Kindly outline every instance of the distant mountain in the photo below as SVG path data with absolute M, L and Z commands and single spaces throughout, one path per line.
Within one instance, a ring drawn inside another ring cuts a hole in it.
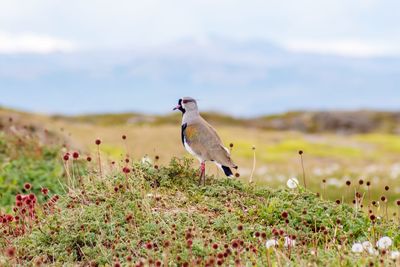
M 58 54 L 36 55 L 30 54 L 0 55 L 0 89 L 2 93 L 0 104 L 33 111 L 69 114 L 136 111 L 142 113 L 165 114 L 180 96 L 190 95 L 200 99 L 202 110 L 212 110 L 240 117 L 247 117 L 265 114 L 281 113 L 290 110 L 347 110 L 364 109 L 396 110 L 400 105 L 400 58 L 354 58 L 290 52 L 277 45 L 260 41 L 242 43 L 224 39 L 210 39 L 203 41 L 188 40 L 162 47 L 133 48 L 128 51 L 85 51 L 67 54 Z
M 320 133 L 327 132 L 345 134 L 380 132 L 385 133 L 400 134 L 400 112 L 389 112 L 366 110 L 358 111 L 297 111 L 259 117 L 244 119 L 218 113 L 202 113 L 202 116 L 208 121 L 215 125 L 220 125 L 252 128 L 281 131 L 297 131 L 307 133 Z M 93 114 L 73 116 L 56 115 L 47 117 L 43 115 L 38 115 L 6 109 L 0 109 L 0 126 L 6 124 L 10 118 L 15 118 L 32 128 L 41 127 L 40 122 L 47 121 L 62 121 L 70 123 L 78 123 L 108 126 L 119 125 L 155 125 L 170 124 L 179 125 L 181 119 L 181 115 L 177 113 L 162 116 L 133 113 L 111 114 Z
M 252 126 L 265 129 L 282 130 L 293 130 L 310 133 L 331 132 L 346 134 L 361 133 L 380 132 L 400 134 L 400 112 L 388 112 L 363 110 L 364 111 L 344 111 L 302 112 L 289 112 L 284 114 L 262 117 L 248 121 L 249 126 Z
M 400 111 L 396 112 L 377 111 L 369 110 L 360 110 L 358 111 L 295 111 L 272 115 L 262 116 L 251 118 L 239 118 L 224 114 L 212 112 L 205 112 L 201 115 L 213 124 L 220 125 L 255 128 L 268 130 L 291 131 L 298 131 L 308 133 L 330 132 L 348 134 L 378 132 L 400 134 Z M 57 115 L 49 116 L 30 113 L 0 107 L 0 126 L 7 123 L 10 118 L 15 118 L 27 124 L 49 120 L 55 121 L 60 120 L 71 123 L 95 124 L 107 126 L 112 125 L 142 125 L 179 124 L 181 120 L 181 113 L 172 113 L 163 116 L 157 115 L 148 115 L 139 113 L 101 114 L 90 114 L 73 116 Z

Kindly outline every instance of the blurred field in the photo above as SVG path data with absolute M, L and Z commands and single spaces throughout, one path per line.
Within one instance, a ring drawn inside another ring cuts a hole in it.
M 351 201 L 355 190 L 367 191 L 365 184 L 359 188 L 355 186 L 359 180 L 369 181 L 373 184 L 369 189 L 372 198 L 378 200 L 382 194 L 388 197 L 390 206 L 400 195 L 400 160 L 398 156 L 400 152 L 400 137 L 394 133 L 376 132 L 361 134 L 307 133 L 296 131 L 278 131 L 246 126 L 241 126 L 235 121 L 222 116 L 216 117 L 208 115 L 208 119 L 212 121 L 227 146 L 234 144 L 232 152 L 233 157 L 240 167 L 239 172 L 242 180 L 248 180 L 253 167 L 253 153 L 252 146 L 256 147 L 256 158 L 255 181 L 260 184 L 267 184 L 272 187 L 284 187 L 288 178 L 296 177 L 302 182 L 302 170 L 298 150 L 304 150 L 304 163 L 308 185 L 313 191 L 321 193 L 323 197 L 334 199 L 344 198 Z M 130 117 L 126 114 L 118 116 L 112 115 L 74 117 L 52 117 L 19 113 L 3 110 L 0 114 L 3 118 L 13 117 L 23 123 L 40 125 L 65 137 L 70 148 L 79 150 L 84 153 L 89 154 L 96 151 L 94 140 L 99 137 L 102 141 L 101 151 L 108 155 L 109 161 L 116 160 L 122 160 L 127 152 L 133 158 L 139 159 L 146 155 L 153 159 L 156 155 L 160 157 L 160 161 L 154 164 L 165 164 L 174 156 L 180 157 L 189 156 L 184 149 L 180 140 L 180 117 L 175 115 L 153 119 L 136 117 L 134 122 L 124 123 Z M 207 172 L 222 175 L 214 165 L 210 164 Z M 351 189 L 346 189 L 345 183 L 349 180 L 353 183 Z M 122 140 L 121 135 L 127 135 L 127 141 Z M 384 186 L 389 186 L 389 191 L 385 191 Z

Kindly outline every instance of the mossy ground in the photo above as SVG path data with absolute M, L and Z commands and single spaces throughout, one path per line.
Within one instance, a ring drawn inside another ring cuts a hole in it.
M 50 210 L 45 204 L 38 207 L 38 221 L 30 227 L 28 232 L 22 236 L 12 237 L 13 225 L 8 229 L 10 236 L 5 235 L 0 238 L 1 246 L 15 248 L 17 254 L 10 260 L 6 255 L 0 256 L 0 264 L 5 265 L 53 264 L 58 265 L 134 265 L 140 263 L 145 265 L 186 266 L 222 265 L 227 266 L 266 266 L 270 263 L 276 265 L 302 265 L 309 264 L 337 266 L 364 266 L 372 263 L 379 264 L 380 259 L 387 264 L 393 263 L 387 254 L 378 256 L 357 255 L 349 251 L 351 246 L 357 240 L 369 240 L 373 242 L 381 236 L 386 235 L 393 237 L 395 248 L 400 246 L 400 236 L 397 225 L 393 222 L 382 220 L 372 224 L 367 216 L 347 205 L 322 200 L 314 194 L 300 188 L 292 190 L 286 189 L 276 190 L 244 184 L 238 181 L 207 176 L 207 186 L 197 186 L 197 172 L 192 169 L 189 160 L 173 159 L 168 166 L 156 168 L 148 164 L 134 163 L 129 166 L 131 173 L 125 174 L 117 166 L 111 174 L 102 176 L 90 166 L 91 171 L 81 177 L 75 177 L 76 182 L 66 186 L 67 190 Z M 266 240 L 273 238 L 279 241 L 278 247 L 268 250 L 265 245 Z M 297 245 L 285 247 L 284 240 L 289 236 Z

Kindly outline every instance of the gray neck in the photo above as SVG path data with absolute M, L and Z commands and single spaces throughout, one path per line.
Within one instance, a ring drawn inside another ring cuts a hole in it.
M 182 119 L 182 124 L 186 124 L 184 123 L 190 124 L 196 122 L 200 117 L 199 111 L 197 110 L 189 110 L 184 113 Z

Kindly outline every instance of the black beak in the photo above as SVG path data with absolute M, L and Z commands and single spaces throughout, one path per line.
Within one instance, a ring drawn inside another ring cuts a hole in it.
M 183 107 L 181 105 L 177 105 L 174 109 L 173 107 L 173 111 L 178 110 L 179 110 Z

